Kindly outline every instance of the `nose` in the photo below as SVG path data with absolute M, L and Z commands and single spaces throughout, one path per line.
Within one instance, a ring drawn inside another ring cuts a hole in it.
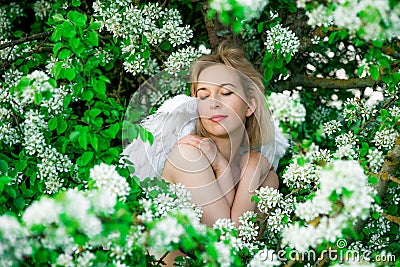
M 217 109 L 221 107 L 221 105 L 220 101 L 216 99 L 213 96 L 211 99 L 210 97 L 210 102 L 209 104 L 211 109 Z

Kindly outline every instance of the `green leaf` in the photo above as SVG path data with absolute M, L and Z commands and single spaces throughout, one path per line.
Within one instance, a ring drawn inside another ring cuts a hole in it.
M 101 28 L 101 24 L 96 22 L 91 22 L 88 28 L 88 30 L 99 30 Z
M 287 53 L 286 56 L 286 63 L 289 63 L 290 62 L 292 57 L 291 53 Z
M 81 132 L 80 137 L 79 135 L 78 141 L 81 147 L 86 150 L 87 148 L 87 133 L 85 132 Z
M 76 78 L 76 73 L 74 68 L 69 68 L 64 70 L 64 74 L 65 78 L 66 78 L 70 81 L 74 80 L 75 76 Z
M 94 94 L 91 90 L 87 90 L 83 92 L 82 95 L 82 99 L 88 101 L 92 100 L 92 99 L 94 95 Z
M 264 70 L 264 77 L 267 82 L 271 80 L 273 75 L 273 71 L 272 68 L 268 67 Z
M 34 98 L 35 103 L 38 105 L 40 105 L 42 101 L 42 94 L 40 93 L 35 93 Z
M 265 22 L 260 22 L 259 24 L 258 22 L 257 29 L 258 33 L 261 33 L 263 31 L 264 23 Z
M 8 176 L 1 176 L 0 179 L 0 194 L 4 189 L 4 187 L 8 185 L 12 180 L 13 182 L 13 178 L 12 178 Z
M 370 68 L 370 73 L 372 78 L 376 81 L 378 81 L 380 75 L 379 68 L 378 66 L 374 65 L 373 64 Z
M 373 45 L 379 48 L 380 48 L 384 45 L 383 44 L 382 40 L 373 40 L 372 43 Z
M 79 137 L 81 133 L 77 131 L 72 131 L 74 132 L 71 132 L 69 136 L 69 140 L 74 141 L 76 141 Z
M 302 157 L 298 158 L 297 159 L 297 163 L 299 166 L 303 166 L 305 163 L 304 158 L 300 158 Z
M 90 141 L 90 143 L 95 151 L 97 152 L 98 150 L 99 141 L 97 136 L 95 135 L 93 135 Z
M 48 127 L 50 131 L 51 129 L 51 131 L 55 129 L 56 129 L 57 125 L 57 119 L 56 117 L 52 117 L 48 122 Z
M 67 130 L 68 126 L 67 122 L 62 118 L 60 118 L 56 121 L 58 122 L 57 127 L 57 134 L 59 134 L 59 135 L 63 133 Z
M 72 53 L 71 51 L 67 49 L 63 49 L 63 51 L 62 49 L 58 55 L 58 59 L 63 60 L 68 58 Z
M 332 32 L 329 37 L 328 43 L 331 44 L 335 41 L 336 37 L 336 35 L 339 33 L 335 31 L 336 32 Z
M 78 38 L 72 38 L 69 40 L 69 44 L 74 51 L 79 48 L 79 47 L 81 43 L 80 39 Z
M 102 110 L 94 108 L 95 109 L 91 109 L 89 112 L 89 116 L 93 118 L 97 117 L 102 111 Z
M 9 186 L 5 188 L 5 191 L 7 194 L 8 195 L 12 198 L 15 199 L 17 195 L 17 194 L 16 190 L 12 187 Z
M 19 210 L 23 210 L 23 209 L 25 205 L 25 200 L 21 197 L 17 197 L 14 201 L 13 203 L 15 207 Z
M 106 92 L 106 87 L 105 82 L 101 80 L 93 79 L 93 89 L 100 94 L 105 94 Z
M 72 24 L 68 21 L 64 21 L 61 26 L 62 26 L 62 36 L 68 38 L 74 37 L 76 34 L 76 32 Z
M 50 38 L 53 41 L 58 42 L 60 39 L 62 35 L 63 31 L 60 27 L 57 27 L 53 32 Z
M 80 156 L 77 160 L 77 164 L 80 166 L 84 166 L 88 165 L 89 162 L 94 158 L 93 153 L 92 151 L 87 151 L 83 153 L 82 156 Z
M 26 160 L 20 159 L 22 160 L 17 161 L 15 165 L 15 170 L 18 172 L 23 171 L 27 166 L 28 165 Z
M 86 39 L 90 45 L 97 46 L 98 46 L 98 34 L 96 32 L 92 31 L 88 31 L 87 33 L 87 37 Z
M 54 57 L 55 55 L 56 57 L 57 53 L 62 46 L 62 43 L 56 43 L 53 48 Z
M 55 22 L 60 22 L 65 20 L 63 16 L 60 14 L 55 14 L 57 15 L 53 15 L 52 18 Z
M 73 6 L 77 7 L 81 5 L 81 1 L 79 0 L 72 0 L 72 6 Z
M 150 52 L 150 51 L 146 49 L 143 53 L 142 55 L 144 59 L 145 59 L 149 58 L 151 53 Z
M 8 171 L 8 163 L 5 161 L 1 159 L 0 160 L 0 171 L 3 173 L 7 173 Z
M 161 43 L 160 48 L 160 49 L 165 50 L 169 50 L 171 47 L 170 43 L 167 41 L 165 41 Z

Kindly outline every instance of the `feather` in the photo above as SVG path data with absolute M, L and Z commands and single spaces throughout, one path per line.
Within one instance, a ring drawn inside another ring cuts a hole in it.
M 145 129 L 153 134 L 154 140 L 152 145 L 148 142 L 143 142 L 141 138 L 134 139 L 124 150 L 121 154 L 129 156 L 127 157 L 133 164 L 135 168 L 135 174 L 141 181 L 148 177 L 153 178 L 153 177 L 160 178 L 164 167 L 165 162 L 170 152 L 177 141 L 188 134 L 193 134 L 195 130 L 196 120 L 198 116 L 197 109 L 197 99 L 181 94 L 165 101 L 159 108 L 156 113 L 148 116 L 140 123 Z

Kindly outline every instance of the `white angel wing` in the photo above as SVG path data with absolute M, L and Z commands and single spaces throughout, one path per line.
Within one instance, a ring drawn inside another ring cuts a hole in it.
M 122 154 L 127 155 L 129 160 L 132 162 L 135 168 L 135 174 L 141 181 L 148 177 L 152 178 L 155 177 L 160 178 L 167 157 L 176 142 L 181 138 L 189 134 L 193 134 L 195 130 L 196 120 L 198 116 L 197 109 L 197 99 L 183 94 L 180 94 L 164 102 L 159 108 L 156 113 L 148 116 L 140 124 L 148 131 L 152 133 L 154 137 L 154 141 L 152 145 L 148 142 L 143 142 L 140 137 L 132 141 L 124 150 Z
M 268 160 L 273 165 L 275 172 L 277 168 L 280 160 L 285 154 L 286 150 L 289 146 L 288 140 L 287 139 L 282 133 L 279 126 L 279 121 L 275 120 L 274 123 L 275 141 L 273 145 L 263 146 L 262 145 L 261 151 L 262 153 Z

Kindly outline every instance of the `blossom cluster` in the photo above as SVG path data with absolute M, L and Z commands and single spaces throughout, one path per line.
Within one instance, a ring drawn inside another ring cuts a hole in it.
M 12 22 L 17 18 L 21 16 L 23 16 L 23 10 L 21 6 L 15 2 L 12 2 L 5 5 L 0 6 L 0 41 L 10 37 L 11 35 L 11 30 Z
M 328 135 L 328 136 L 340 131 L 342 126 L 341 122 L 337 120 L 332 120 L 327 122 L 322 126 L 324 126 L 323 130 L 326 135 Z
M 149 3 L 140 8 L 126 2 L 117 2 L 111 1 L 103 2 L 98 0 L 93 3 L 94 16 L 97 22 L 101 24 L 101 30 L 106 30 L 112 33 L 114 37 L 122 39 L 121 48 L 124 59 L 123 65 L 125 70 L 135 75 L 142 73 L 149 73 L 149 67 L 155 70 L 150 73 L 151 74 L 158 69 L 158 64 L 156 59 L 150 57 L 150 46 L 158 47 L 167 43 L 174 48 L 189 42 L 193 36 L 193 32 L 189 25 L 182 26 L 182 19 L 178 9 L 169 8 L 171 9 L 161 7 L 158 3 Z M 171 71 L 176 70 L 176 64 L 185 66 L 189 66 L 193 59 L 199 56 L 199 52 L 192 47 L 188 47 L 178 51 L 166 60 L 165 67 Z M 99 56 L 110 57 L 110 52 L 105 49 L 98 51 Z
M 2 249 L 0 255 L 2 266 L 14 266 L 14 262 L 23 261 L 23 256 L 30 256 L 32 252 L 32 247 L 39 246 L 52 250 L 60 248 L 62 252 L 57 260 L 59 263 L 65 261 L 70 258 L 72 263 L 72 255 L 80 250 L 78 246 L 70 235 L 72 224 L 80 232 L 91 238 L 91 242 L 95 242 L 95 237 L 100 235 L 103 230 L 101 216 L 113 214 L 116 202 L 116 198 L 111 196 L 107 191 L 95 190 L 84 192 L 72 189 L 69 190 L 59 195 L 59 199 L 51 198 L 45 196 L 31 204 L 24 212 L 21 223 L 14 218 L 6 215 L 0 216 L 0 232 Z M 30 236 L 37 236 L 36 240 L 31 239 Z M 77 261 L 83 261 L 82 254 Z
M 35 2 L 33 6 L 33 9 L 35 13 L 35 17 L 37 17 L 41 19 L 42 20 L 46 18 L 50 12 L 50 11 L 52 7 L 52 1 L 40 0 L 39 0 Z
M 369 119 L 370 117 L 374 116 L 377 111 L 374 106 L 366 102 L 361 100 L 358 98 L 351 98 L 353 99 L 348 98 L 344 103 L 343 116 L 344 116 L 346 121 L 355 121 L 361 118 L 365 119 Z
M 316 192 L 314 197 L 306 202 L 297 204 L 295 212 L 297 216 L 307 222 L 309 222 L 319 217 L 320 219 L 316 226 L 310 224 L 303 226 L 296 224 L 287 226 L 282 232 L 283 244 L 288 245 L 299 251 L 305 251 L 309 246 L 314 247 L 324 240 L 329 242 L 333 242 L 342 235 L 342 229 L 348 226 L 349 218 L 358 218 L 365 219 L 369 213 L 373 200 L 372 196 L 373 192 L 372 188 L 367 185 L 367 178 L 362 167 L 356 161 L 348 161 L 336 160 L 323 169 L 320 176 L 320 188 Z M 329 217 L 333 213 L 337 212 L 337 208 L 333 207 L 339 202 L 342 207 L 339 214 Z
M 302 164 L 299 164 L 297 161 L 292 163 L 286 168 L 284 173 L 282 177 L 285 184 L 292 188 L 312 189 L 315 185 L 319 183 L 319 167 L 310 162 Z
M 143 213 L 138 215 L 138 219 L 144 222 L 152 222 L 153 220 L 167 216 L 168 214 L 178 210 L 190 209 L 195 211 L 199 219 L 202 214 L 202 210 L 196 205 L 191 203 L 191 199 L 192 197 L 189 191 L 182 184 L 178 183 L 179 184 L 168 184 L 167 190 L 163 190 L 161 186 L 157 184 L 154 185 L 150 184 L 142 184 L 145 196 L 139 200 L 139 201 L 143 208 Z
M 374 141 L 378 149 L 385 148 L 389 150 L 394 147 L 398 134 L 396 130 L 394 129 L 386 128 L 384 129 L 376 132 L 373 140 Z
M 299 125 L 305 121 L 306 111 L 304 106 L 300 102 L 293 99 L 293 98 L 282 93 L 275 93 L 273 92 L 267 99 L 268 104 L 274 118 L 282 122 L 285 122 L 295 127 Z
M 268 0 L 264 1 L 252 0 L 237 0 L 233 1 L 221 0 L 210 0 L 210 8 L 214 9 L 215 10 L 219 13 L 221 13 L 225 11 L 228 12 L 235 8 L 236 4 L 237 5 L 241 6 L 244 10 L 244 17 L 250 21 L 253 19 L 257 19 L 268 4 L 269 2 Z
M 258 210 L 262 213 L 268 214 L 266 221 L 267 227 L 267 231 L 269 235 L 269 244 L 273 243 L 274 238 L 273 234 L 280 234 L 285 224 L 284 221 L 287 223 L 291 221 L 291 215 L 294 210 L 295 199 L 291 197 L 285 197 L 276 189 L 269 187 L 262 187 L 255 191 L 256 195 L 255 198 L 257 205 Z
M 51 194 L 60 190 L 63 186 L 63 180 L 59 177 L 60 173 L 67 172 L 71 169 L 72 163 L 68 157 L 59 152 L 46 141 L 45 133 L 48 129 L 48 125 L 47 120 L 57 115 L 62 113 L 64 109 L 63 104 L 64 98 L 71 92 L 62 87 L 55 87 L 53 80 L 42 71 L 35 71 L 22 78 L 22 73 L 16 70 L 9 70 L 2 76 L 7 83 L 7 86 L 0 96 L 1 115 L 0 128 L 0 137 L 3 142 L 11 146 L 18 144 L 22 144 L 28 156 L 35 156 L 41 160 L 37 165 L 37 177 L 45 181 L 45 192 Z M 14 126 L 15 121 L 10 118 L 13 113 L 19 120 L 19 127 Z M 23 180 L 18 177 L 17 182 Z M 20 176 L 23 174 L 19 173 L 15 176 Z
M 284 27 L 279 23 L 273 27 L 266 32 L 267 37 L 264 43 L 268 52 L 272 54 L 278 54 L 285 55 L 289 54 L 293 56 L 293 55 L 297 53 L 300 45 L 300 42 L 297 36 L 289 29 Z
M 329 0 L 326 5 L 320 4 L 306 11 L 306 13 L 309 18 L 308 23 L 314 27 L 323 25 L 326 26 L 333 24 L 346 29 L 353 34 L 358 34 L 364 39 L 368 41 L 378 39 L 389 39 L 398 37 L 400 30 L 400 5 L 391 6 L 391 2 L 389 0 L 385 0 L 377 2 L 372 0 L 342 1 Z M 306 8 L 307 3 L 313 1 L 303 0 L 297 0 L 297 6 L 300 8 Z
M 128 183 L 124 177 L 120 176 L 116 170 L 116 167 L 112 165 L 108 165 L 104 163 L 102 163 L 93 167 L 90 171 L 90 178 L 96 182 L 96 186 L 101 190 L 107 190 L 113 197 L 118 197 L 120 201 L 125 201 L 130 191 L 130 187 Z

